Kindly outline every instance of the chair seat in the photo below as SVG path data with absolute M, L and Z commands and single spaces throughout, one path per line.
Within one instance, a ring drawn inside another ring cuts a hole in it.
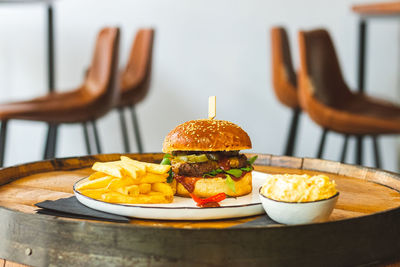
M 323 104 L 310 95 L 306 96 L 303 100 L 308 102 L 307 109 L 312 119 L 325 128 L 341 133 L 353 135 L 397 134 L 400 133 L 400 107 L 381 99 L 375 98 L 358 93 L 359 94 L 353 94 L 349 99 L 345 99 L 334 107 L 331 107 Z
M 55 123 L 72 123 L 89 121 L 99 117 L 101 112 L 98 107 L 96 109 L 96 103 L 98 102 L 93 96 L 88 94 L 83 89 L 78 89 L 73 91 L 51 93 L 44 96 L 27 101 L 23 101 L 0 104 L 0 120 L 15 119 L 39 121 Z
M 353 95 L 352 100 L 348 101 L 348 104 L 345 110 L 352 113 L 360 114 L 379 118 L 396 119 L 400 119 L 400 106 L 395 105 L 395 104 L 388 101 L 370 96 L 361 93 L 357 93 Z

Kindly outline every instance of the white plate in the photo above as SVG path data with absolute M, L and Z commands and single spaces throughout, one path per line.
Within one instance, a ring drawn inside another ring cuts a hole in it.
M 201 208 L 197 207 L 195 202 L 190 198 L 186 198 L 175 196 L 173 202 L 168 204 L 119 204 L 109 203 L 93 199 L 83 195 L 75 190 L 76 186 L 85 181 L 87 178 L 78 181 L 73 187 L 76 198 L 84 205 L 97 210 L 114 214 L 131 217 L 147 219 L 170 220 L 209 220 L 242 217 L 261 214 L 265 213 L 258 195 L 258 191 L 269 174 L 253 171 L 252 173 L 253 189 L 251 193 L 245 196 L 234 198 L 228 198 L 220 202 L 220 207 Z

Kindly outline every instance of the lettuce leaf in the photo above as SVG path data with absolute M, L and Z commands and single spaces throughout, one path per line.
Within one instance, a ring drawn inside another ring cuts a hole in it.
M 248 163 L 251 165 L 253 165 L 256 160 L 258 157 L 257 155 L 252 157 L 248 160 Z
M 247 172 L 252 170 L 252 168 L 250 167 L 243 167 L 245 168 L 241 168 L 240 170 L 244 171 L 248 171 Z
M 235 184 L 230 175 L 226 174 L 226 183 L 229 188 L 235 193 L 236 193 Z
M 163 165 L 171 165 L 171 163 L 170 159 L 172 156 L 170 154 L 166 153 L 163 158 L 163 159 L 160 164 Z M 172 168 L 168 171 L 169 175 L 167 178 L 167 183 L 171 183 L 173 181 L 173 177 Z
M 225 172 L 236 177 L 237 178 L 238 178 L 242 175 L 243 171 L 239 169 L 232 169 L 225 171 Z
M 207 173 L 203 174 L 203 177 L 215 177 L 218 173 L 222 173 L 224 171 L 221 169 L 217 169 L 213 170 Z

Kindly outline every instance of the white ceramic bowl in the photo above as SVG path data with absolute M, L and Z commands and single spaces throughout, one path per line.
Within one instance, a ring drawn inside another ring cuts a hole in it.
M 264 209 L 270 218 L 279 223 L 288 224 L 304 224 L 316 222 L 320 222 L 327 221 L 337 201 L 339 196 L 339 191 L 333 196 L 327 199 L 309 202 L 287 202 L 274 200 L 266 197 L 261 193 L 261 187 L 259 190 L 259 194 L 262 205 Z

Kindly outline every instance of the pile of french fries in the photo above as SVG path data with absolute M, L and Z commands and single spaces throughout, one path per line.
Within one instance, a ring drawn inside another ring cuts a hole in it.
M 78 185 L 76 189 L 82 194 L 91 198 L 111 203 L 134 204 L 172 203 L 175 187 L 167 183 L 168 172 L 172 166 L 168 165 L 162 165 L 137 161 L 121 155 L 120 161 L 106 162 L 96 162 L 91 169 L 97 171 L 89 176 L 88 180 Z

